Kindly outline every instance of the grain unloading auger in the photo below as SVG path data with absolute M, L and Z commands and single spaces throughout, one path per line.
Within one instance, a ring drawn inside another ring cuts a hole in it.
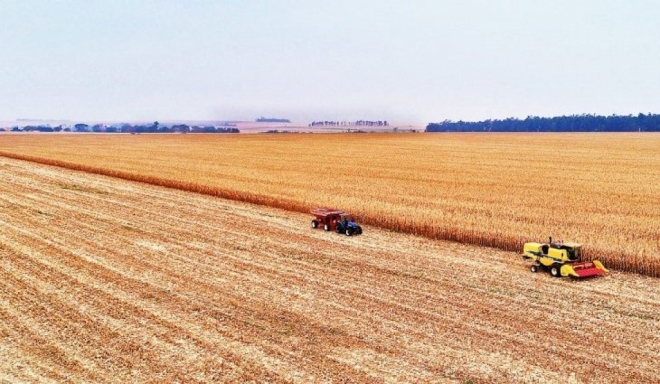
M 536 272 L 542 269 L 548 270 L 552 276 L 557 277 L 566 276 L 570 276 L 578 278 L 583 278 L 602 275 L 608 271 L 599 260 L 589 261 L 581 261 L 581 244 L 565 242 L 553 242 L 551 236 L 548 243 L 536 243 L 532 242 L 524 244 L 524 258 L 534 260 L 534 264 L 530 268 L 531 272 Z

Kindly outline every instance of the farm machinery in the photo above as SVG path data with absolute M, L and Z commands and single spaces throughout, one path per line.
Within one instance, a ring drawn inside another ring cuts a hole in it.
M 317 208 L 310 211 L 315 217 L 311 222 L 311 228 L 317 228 L 321 225 L 325 231 L 330 231 L 334 230 L 338 233 L 343 233 L 348 236 L 362 234 L 362 228 L 352 220 L 350 215 L 343 211 L 325 208 Z
M 602 275 L 608 271 L 599 260 L 589 261 L 581 261 L 581 244 L 566 242 L 553 242 L 551 236 L 548 243 L 538 243 L 532 242 L 524 244 L 524 251 L 523 258 L 533 260 L 534 264 L 530 268 L 531 272 L 537 272 L 542 269 L 547 270 L 554 277 L 570 276 L 578 278 L 583 278 Z

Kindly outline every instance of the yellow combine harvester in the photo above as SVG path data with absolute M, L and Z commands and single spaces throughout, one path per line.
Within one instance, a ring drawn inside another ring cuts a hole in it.
M 608 271 L 599 260 L 590 261 L 581 261 L 581 244 L 565 242 L 552 242 L 551 236 L 548 243 L 536 243 L 532 242 L 524 244 L 524 251 L 523 258 L 536 261 L 530 268 L 531 272 L 536 272 L 542 269 L 548 270 L 552 276 L 556 277 L 567 276 L 582 278 L 602 275 Z

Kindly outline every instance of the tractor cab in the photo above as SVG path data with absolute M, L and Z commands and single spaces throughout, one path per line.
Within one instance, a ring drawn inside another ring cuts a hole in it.
M 335 230 L 339 233 L 344 233 L 348 236 L 355 235 L 362 235 L 362 229 L 352 218 L 348 213 L 344 213 L 339 216 L 339 220 L 335 226 Z
M 343 225 L 345 226 L 349 224 L 348 223 L 352 222 L 354 223 L 350 214 L 344 213 L 339 216 L 339 222 Z
M 345 213 L 341 214 L 335 228 L 337 233 L 344 233 L 348 235 L 357 234 L 361 234 L 362 230 L 360 226 L 352 219 L 351 215 Z

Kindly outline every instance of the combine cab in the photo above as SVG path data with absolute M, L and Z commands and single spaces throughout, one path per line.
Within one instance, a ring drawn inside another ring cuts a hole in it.
M 557 277 L 566 276 L 570 276 L 578 278 L 583 278 L 602 275 L 609 271 L 597 259 L 591 262 L 587 261 L 581 261 L 581 244 L 564 242 L 553 242 L 551 237 L 548 243 L 525 243 L 523 258 L 536 261 L 530 268 L 531 272 L 536 272 L 542 269 L 548 270 L 552 276 Z
M 325 231 L 330 231 L 334 230 L 338 233 L 343 233 L 348 236 L 362 234 L 362 228 L 351 219 L 350 215 L 343 211 L 325 208 L 317 208 L 310 211 L 315 217 L 311 222 L 311 227 L 314 228 L 323 227 Z

